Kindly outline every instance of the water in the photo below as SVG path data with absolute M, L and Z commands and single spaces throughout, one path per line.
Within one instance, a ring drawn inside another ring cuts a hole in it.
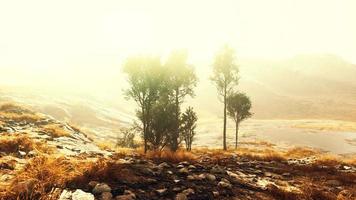
M 348 154 L 356 153 L 356 145 L 347 140 L 356 140 L 356 131 L 341 131 L 337 130 L 333 131 L 327 130 L 318 130 L 310 128 L 309 129 L 303 128 L 297 128 L 294 126 L 303 123 L 311 123 L 317 121 L 315 120 L 250 120 L 241 124 L 239 135 L 239 141 L 255 141 L 261 140 L 273 143 L 280 147 L 291 147 L 296 146 L 311 147 L 338 154 Z M 200 122 L 198 127 L 195 144 L 197 146 L 204 146 L 212 148 L 221 148 L 222 144 L 222 125 L 221 120 L 205 120 L 207 121 Z M 228 145 L 234 146 L 235 136 L 235 131 L 233 122 L 228 122 L 227 137 Z M 317 120 L 318 123 L 323 122 L 324 125 L 330 126 L 330 123 L 336 123 L 333 121 L 323 121 Z

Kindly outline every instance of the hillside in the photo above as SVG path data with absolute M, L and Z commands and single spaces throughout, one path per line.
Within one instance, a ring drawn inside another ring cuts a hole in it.
M 78 128 L 54 119 L 46 115 L 21 107 L 11 104 L 5 104 L 0 107 L 0 200 L 22 199 L 35 200 L 41 199 L 70 200 L 84 199 L 88 200 L 171 199 L 264 199 L 334 199 L 343 200 L 355 198 L 356 165 L 354 160 L 346 159 L 339 157 L 333 157 L 311 149 L 290 149 L 285 152 L 268 143 L 250 143 L 248 148 L 241 148 L 236 151 L 223 152 L 211 149 L 195 149 L 192 153 L 181 151 L 174 153 L 165 151 L 161 152 L 151 152 L 145 155 L 139 150 L 130 149 L 102 150 Z

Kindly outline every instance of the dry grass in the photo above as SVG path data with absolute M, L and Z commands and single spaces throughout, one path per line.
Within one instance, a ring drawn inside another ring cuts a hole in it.
M 70 135 L 70 133 L 68 131 L 56 124 L 51 124 L 47 125 L 43 127 L 43 131 L 49 135 L 54 138 L 61 137 L 65 137 Z
M 161 162 L 163 161 L 165 162 L 178 163 L 182 161 L 185 161 L 194 162 L 195 159 L 196 161 L 196 156 L 192 153 L 183 150 L 179 150 L 175 152 L 169 151 L 171 150 L 155 151 L 150 151 L 145 154 L 141 151 L 139 149 L 138 153 L 142 156 L 146 158 Z
M 314 149 L 301 147 L 296 147 L 294 148 L 288 149 L 284 154 L 286 157 L 291 158 L 301 158 L 308 157 L 318 155 L 322 154 L 321 153 L 321 152 Z
M 34 150 L 35 150 L 42 153 L 52 153 L 53 149 L 49 148 L 45 143 L 40 142 L 36 142 L 34 141 L 23 133 L 20 134 L 2 135 L 0 139 L 0 152 L 5 152 L 6 154 L 17 153 L 20 151 L 28 152 Z
M 102 150 L 110 151 L 115 150 L 116 146 L 115 148 L 116 145 L 112 142 L 106 142 L 101 141 L 94 143 Z
M 69 180 L 73 178 L 82 174 L 83 169 L 86 165 L 81 164 L 72 160 L 71 161 L 65 158 L 37 157 L 30 160 L 23 170 L 18 173 L 16 177 L 10 185 L 4 192 L 0 193 L 0 199 L 13 200 L 21 199 L 22 200 L 34 200 L 55 199 L 55 197 L 50 197 L 49 195 L 53 187 L 54 188 L 64 188 Z
M 30 113 L 21 113 L 23 114 L 14 113 L 0 112 L 0 115 L 6 120 L 12 120 L 16 122 L 20 122 L 35 123 L 42 119 L 39 115 L 34 114 Z

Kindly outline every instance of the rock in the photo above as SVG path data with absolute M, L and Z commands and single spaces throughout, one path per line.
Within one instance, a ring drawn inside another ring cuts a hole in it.
M 292 175 L 289 173 L 284 173 L 283 172 L 282 176 L 288 177 Z
M 174 178 L 174 183 L 179 183 L 180 181 L 181 180 L 175 179 Z
M 101 194 L 100 199 L 101 200 L 112 200 L 113 196 L 110 192 L 105 192 Z
M 340 186 L 343 184 L 339 181 L 337 180 L 330 180 L 326 181 L 326 184 L 330 186 L 334 186 L 335 187 Z
M 264 176 L 268 177 L 272 177 L 272 173 L 268 172 L 264 172 Z
M 175 200 L 187 200 L 188 199 L 186 194 L 182 193 L 178 193 L 175 198 Z
M 90 181 L 88 184 L 89 189 L 92 191 L 98 183 L 97 181 Z
M 193 165 L 189 165 L 188 168 L 190 170 L 195 170 L 197 168 Z
M 179 171 L 180 174 L 188 174 L 189 172 L 187 168 L 181 168 Z
M 213 195 L 215 198 L 219 196 L 219 192 L 217 191 L 213 191 Z
M 218 184 L 219 187 L 231 189 L 232 187 L 231 183 L 227 180 L 226 179 L 222 179 Z
M 184 165 L 177 165 L 177 167 L 178 169 L 183 168 L 184 168 Z
M 159 163 L 158 167 L 163 169 L 164 168 L 168 168 L 171 166 L 165 162 L 164 162 L 160 164 Z
M 64 189 L 59 198 L 59 200 L 94 200 L 94 195 L 90 193 L 87 193 L 79 189 L 78 189 L 74 192 L 72 192 Z
M 100 184 L 96 184 L 96 185 L 92 191 L 93 194 L 101 194 L 105 192 L 111 192 L 111 190 L 110 186 L 106 185 L 108 184 L 102 183 L 98 183 Z
M 193 194 L 195 193 L 193 189 L 189 188 L 185 190 L 180 193 L 177 194 L 175 199 L 178 200 L 187 200 L 189 195 Z
M 130 195 L 118 195 L 120 196 L 116 196 L 115 199 L 116 200 L 135 200 L 136 198 Z
M 179 165 L 188 166 L 189 164 L 189 162 L 185 161 L 183 161 L 179 163 Z
M 94 195 L 90 193 L 87 193 L 79 189 L 77 189 L 72 195 L 72 200 L 94 200 Z
M 210 181 L 215 181 L 216 179 L 215 175 L 211 174 L 206 174 L 206 179 Z
M 206 179 L 206 174 L 201 174 L 197 177 L 201 180 Z
M 23 157 L 22 158 L 26 156 L 27 155 L 26 152 L 22 151 L 18 151 L 18 153 L 19 157 Z
M 215 174 L 225 174 L 226 172 L 223 168 L 217 165 L 213 167 L 210 171 L 210 173 Z
M 193 175 L 188 175 L 187 178 L 187 180 L 192 181 L 196 180 L 196 177 Z
M 63 190 L 58 200 L 71 200 L 72 198 L 72 192 L 65 189 L 66 190 Z
M 187 196 L 191 194 L 194 194 L 195 193 L 193 189 L 189 188 L 183 191 L 183 193 L 187 195 Z
M 116 196 L 115 199 L 116 200 L 132 200 L 136 199 L 136 195 L 131 191 L 129 190 L 125 190 L 123 195 Z
M 167 189 L 165 188 L 161 189 L 156 190 L 156 193 L 161 196 L 165 195 L 167 191 Z
M 346 170 L 350 170 L 352 168 L 349 166 L 344 165 L 343 167 L 342 165 L 342 169 Z

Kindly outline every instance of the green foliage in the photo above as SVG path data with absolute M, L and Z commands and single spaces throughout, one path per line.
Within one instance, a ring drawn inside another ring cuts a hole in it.
M 251 102 L 248 96 L 247 96 L 243 93 L 233 93 L 232 95 L 231 93 L 227 99 L 227 107 L 228 115 L 232 118 L 234 119 L 236 127 L 236 135 L 235 148 L 237 148 L 238 139 L 238 135 L 239 123 L 244 120 L 252 116 L 252 113 L 250 112 L 251 106 Z
M 137 116 L 142 123 L 143 136 L 146 152 L 149 147 L 156 150 L 161 149 L 168 145 L 173 151 L 178 150 L 180 133 L 179 134 L 180 120 L 180 106 L 186 95 L 193 96 L 194 94 L 193 89 L 196 85 L 197 80 L 193 67 L 187 64 L 187 54 L 184 52 L 176 51 L 171 54 L 165 65 L 162 65 L 159 58 L 155 57 L 139 56 L 129 58 L 125 64 L 123 70 L 128 76 L 128 81 L 131 87 L 125 93 L 126 97 L 136 101 L 140 108 L 137 112 Z
M 235 52 L 233 49 L 228 46 L 224 46 L 217 54 L 214 61 L 213 66 L 213 74 L 211 78 L 217 88 L 219 94 L 223 96 L 227 93 L 228 94 L 233 91 L 233 89 L 237 86 L 239 79 L 239 70 L 236 59 Z
M 175 109 L 175 105 L 170 100 L 168 96 L 167 95 L 160 98 L 153 107 L 152 110 L 152 117 L 150 120 L 151 126 L 151 130 L 148 135 L 148 140 L 150 143 L 152 149 L 155 150 L 159 150 L 163 149 L 166 145 L 170 143 L 171 139 L 172 132 L 174 131 L 175 125 L 175 117 L 174 113 Z
M 192 107 L 188 107 L 181 117 L 181 136 L 184 141 L 185 141 L 186 149 L 189 151 L 191 151 L 192 143 L 194 139 L 195 133 L 196 135 L 195 128 L 196 128 L 197 116 Z
M 121 131 L 122 136 L 117 138 L 116 146 L 119 147 L 135 148 L 139 145 L 136 144 L 134 139 L 136 134 L 139 130 L 138 127 L 134 126 L 132 127 L 126 128 L 122 128 Z
M 187 56 L 186 52 L 182 51 L 176 51 L 171 54 L 166 63 L 166 67 L 168 72 L 167 81 L 167 87 L 169 87 L 169 92 L 173 102 L 175 109 L 172 111 L 175 117 L 174 128 L 173 132 L 171 132 L 169 145 L 172 151 L 177 151 L 179 144 L 179 130 L 180 122 L 179 118 L 180 114 L 180 106 L 184 99 L 187 95 L 194 96 L 194 92 L 193 90 L 197 83 L 197 78 L 194 71 L 193 67 L 187 63 Z
M 224 103 L 224 113 L 223 136 L 223 149 L 227 151 L 226 136 L 226 127 L 227 121 L 226 106 L 226 99 L 228 95 L 232 93 L 238 84 L 239 77 L 238 76 L 239 71 L 238 66 L 236 62 L 235 51 L 228 46 L 224 46 L 218 53 L 215 58 L 213 66 L 213 74 L 211 79 L 216 86 L 219 94 L 222 99 L 221 101 Z
M 124 65 L 123 70 L 128 76 L 128 81 L 131 87 L 125 91 L 126 97 L 131 98 L 139 105 L 140 109 L 138 112 L 138 116 L 142 123 L 143 127 L 144 150 L 147 151 L 148 146 L 148 142 L 147 137 L 150 131 L 151 110 L 153 106 L 157 101 L 164 86 L 164 71 L 161 64 L 159 57 L 139 56 L 128 58 Z
M 251 107 L 251 103 L 250 98 L 243 93 L 233 93 L 235 94 L 231 94 L 227 99 L 227 108 L 228 114 L 234 121 L 239 123 L 240 122 L 252 116 L 252 114 L 250 111 Z

